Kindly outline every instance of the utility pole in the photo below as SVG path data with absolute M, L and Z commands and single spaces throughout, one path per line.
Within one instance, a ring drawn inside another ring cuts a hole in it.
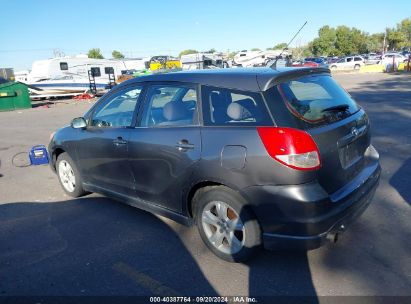
M 384 35 L 383 46 L 383 50 L 382 55 L 386 54 L 385 53 L 386 43 L 387 30 L 385 30 Z

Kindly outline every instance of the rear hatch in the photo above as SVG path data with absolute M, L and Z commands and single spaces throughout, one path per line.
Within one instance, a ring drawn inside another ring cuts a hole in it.
M 268 102 L 275 119 L 280 111 L 283 115 L 280 119 L 276 119 L 277 125 L 296 128 L 308 132 L 316 143 L 320 153 L 321 166 L 318 172 L 318 180 L 325 190 L 330 194 L 347 184 L 362 170 L 365 165 L 364 153 L 370 144 L 369 122 L 366 114 L 356 103 L 347 92 L 338 85 L 330 75 L 325 73 L 305 76 L 283 82 L 274 87 L 269 94 L 276 95 L 278 99 L 282 100 L 280 107 L 284 107 L 283 111 L 273 108 L 273 103 Z

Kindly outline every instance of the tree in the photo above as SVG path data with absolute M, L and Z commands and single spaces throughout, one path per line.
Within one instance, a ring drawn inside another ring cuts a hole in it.
M 103 54 L 102 56 L 101 52 L 99 48 L 93 48 L 88 51 L 88 58 L 104 59 Z
M 312 42 L 307 45 L 302 45 L 304 46 L 299 45 L 291 49 L 292 55 L 294 59 L 299 59 L 308 57 L 312 57 L 313 55 L 312 50 L 311 52 L 312 47 L 312 45 L 311 47 Z
M 404 32 L 401 31 L 394 28 L 387 28 L 387 32 L 386 30 L 387 36 L 387 41 L 389 49 L 396 50 L 397 50 L 406 44 L 406 37 L 404 33 Z
M 314 39 L 310 44 L 309 47 L 310 51 L 316 56 L 329 55 L 334 55 L 336 52 L 335 44 L 337 39 L 336 34 L 336 30 L 333 28 L 328 27 L 330 26 L 324 26 L 320 28 L 318 33 L 319 37 Z
M 257 48 L 252 48 L 251 51 L 261 51 L 261 49 Z
M 280 43 L 276 45 L 271 49 L 274 50 L 280 50 L 280 49 L 282 50 L 287 47 L 287 43 Z
M 367 42 L 368 34 L 365 33 L 356 28 L 352 28 L 350 32 L 350 38 L 353 44 L 353 54 L 362 54 L 367 52 Z
M 406 18 L 401 21 L 401 22 L 397 24 L 396 28 L 388 28 L 386 29 L 387 41 L 389 48 L 390 49 L 394 50 L 398 50 L 402 48 L 406 48 L 411 46 L 411 18 Z
M 212 48 L 211 49 L 205 52 L 206 53 L 215 53 L 216 51 L 216 49 Z
M 384 34 L 382 33 L 378 33 L 368 36 L 368 38 L 366 39 L 367 51 L 368 52 L 374 52 L 381 51 L 383 47 Z
M 404 42 L 403 40 L 400 44 L 401 47 L 411 47 L 411 18 L 408 18 L 403 20 L 397 25 L 397 29 L 403 34 Z
M 227 56 L 229 59 L 233 59 L 234 57 L 237 53 L 238 52 L 229 52 Z
M 337 55 L 341 56 L 342 55 L 347 55 L 354 54 L 355 52 L 355 47 L 354 43 L 351 39 L 351 31 L 349 27 L 345 26 L 338 26 L 336 29 L 336 39 L 335 46 Z
M 179 57 L 181 57 L 183 55 L 194 54 L 198 53 L 198 51 L 193 49 L 188 49 L 186 50 L 185 50 L 181 52 L 180 51 Z
M 116 50 L 113 50 L 112 53 L 112 57 L 116 59 L 121 59 L 126 57 L 120 52 Z

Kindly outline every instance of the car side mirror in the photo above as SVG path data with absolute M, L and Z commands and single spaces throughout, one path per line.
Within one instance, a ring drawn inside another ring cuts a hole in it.
M 86 128 L 87 124 L 86 120 L 82 117 L 77 117 L 79 118 L 74 118 L 71 123 L 71 127 L 75 129 L 82 129 Z

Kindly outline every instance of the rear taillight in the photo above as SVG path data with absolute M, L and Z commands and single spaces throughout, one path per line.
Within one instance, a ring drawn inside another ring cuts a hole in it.
M 306 132 L 297 129 L 281 127 L 258 127 L 257 130 L 262 141 L 269 155 L 277 161 L 287 166 L 297 170 L 314 170 L 319 169 L 321 164 L 319 151 L 317 146 L 311 136 Z

